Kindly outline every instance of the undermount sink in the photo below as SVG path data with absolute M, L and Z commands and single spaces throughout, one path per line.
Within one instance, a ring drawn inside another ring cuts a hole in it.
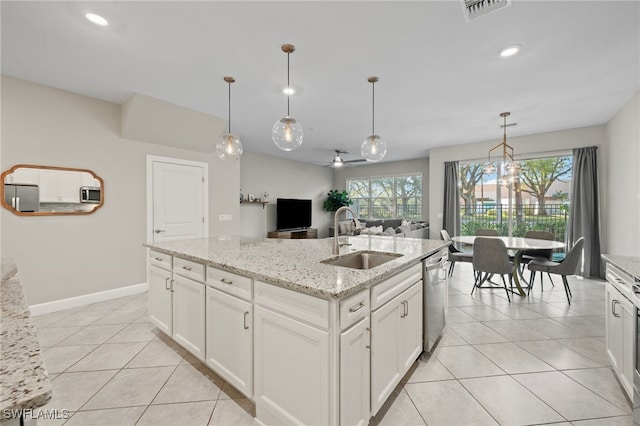
M 401 254 L 389 253 L 370 251 L 361 251 L 345 255 L 334 258 L 322 260 L 321 263 L 355 269 L 361 269 L 363 270 L 370 269 L 388 262 L 402 256 Z

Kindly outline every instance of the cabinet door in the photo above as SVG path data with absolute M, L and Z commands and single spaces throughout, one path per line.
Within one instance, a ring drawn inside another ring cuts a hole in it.
M 5 177 L 5 183 L 28 184 L 33 184 L 37 185 L 39 182 L 38 170 L 31 168 L 19 168 L 10 174 Z
M 58 170 L 39 170 L 39 180 L 40 198 L 40 202 L 59 202 L 58 195 Z
M 356 425 L 364 426 L 368 424 L 370 415 L 370 321 L 367 317 L 340 335 L 340 422 L 341 426 Z
M 253 352 L 252 337 L 253 327 L 252 304 L 207 286 L 206 291 L 206 363 L 211 367 L 221 376 L 246 396 L 252 400 L 252 372 Z
M 205 317 L 205 285 L 189 279 L 174 274 L 173 291 L 173 338 L 195 356 L 200 359 L 204 360 L 205 356 L 205 335 L 204 331 Z
M 635 324 L 634 305 L 627 299 L 623 297 L 621 304 L 621 309 L 616 311 L 622 315 L 622 360 L 619 373 L 621 382 L 629 398 L 633 400 L 634 394 L 633 387 L 634 365 L 635 362 L 634 357 Z
M 399 334 L 400 326 L 405 310 L 399 295 L 385 304 L 371 314 L 371 414 L 375 415 L 389 396 L 401 378 L 399 350 L 401 340 Z
M 621 310 L 621 309 L 618 305 L 622 295 L 614 288 L 610 285 L 607 285 L 606 300 L 606 315 L 605 319 L 606 329 L 606 340 L 607 354 L 613 368 L 617 373 L 620 369 L 622 350 L 622 335 L 623 329 L 622 318 L 617 316 Z
M 407 372 L 421 353 L 423 349 L 423 329 L 423 296 L 422 280 L 401 294 L 401 304 L 404 304 L 404 311 L 398 332 L 400 337 L 399 355 L 400 367 L 400 374 L 403 375 Z
M 170 290 L 171 272 L 154 266 L 149 266 L 148 275 L 149 316 L 152 323 L 167 335 L 172 336 L 172 293 Z
M 80 203 L 80 195 L 79 191 L 80 185 L 80 175 L 78 172 L 66 171 L 59 171 L 59 186 L 58 190 L 59 194 L 59 199 L 61 202 L 72 203 Z
M 291 424 L 324 425 L 338 423 L 330 419 L 329 403 L 330 399 L 330 377 L 329 336 L 328 332 L 256 305 L 254 311 L 255 334 L 254 339 L 255 358 L 254 363 L 254 399 L 258 418 L 265 424 Z

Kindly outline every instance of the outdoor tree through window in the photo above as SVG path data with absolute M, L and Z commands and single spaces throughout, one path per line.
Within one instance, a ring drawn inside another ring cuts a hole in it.
M 360 218 L 371 219 L 381 219 L 400 218 L 412 220 L 422 220 L 422 174 L 412 175 L 390 176 L 347 180 L 347 190 L 353 203 L 353 207 Z
M 561 156 L 520 160 L 519 181 L 513 185 L 510 201 L 509 193 L 510 187 L 498 184 L 498 176 L 502 175 L 502 165 L 498 163 L 496 172 L 492 174 L 483 174 L 484 163 L 472 163 L 460 164 L 459 171 L 461 206 L 461 221 L 462 235 L 474 235 L 476 230 L 480 228 L 496 229 L 500 235 L 508 235 L 508 214 L 510 202 L 513 209 L 513 236 L 523 236 L 527 230 L 536 230 L 552 232 L 557 241 L 564 241 L 568 218 L 569 200 L 572 172 L 572 156 Z

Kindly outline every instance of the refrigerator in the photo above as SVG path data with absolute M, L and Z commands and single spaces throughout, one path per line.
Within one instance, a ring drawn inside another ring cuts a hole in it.
M 35 212 L 39 211 L 39 189 L 38 185 L 20 184 L 4 184 L 5 196 L 5 202 L 10 206 L 21 212 Z

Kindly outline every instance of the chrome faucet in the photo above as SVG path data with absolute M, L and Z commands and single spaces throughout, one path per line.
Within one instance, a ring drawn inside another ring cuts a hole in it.
M 338 255 L 340 246 L 339 241 L 339 236 L 338 219 L 341 212 L 345 211 L 349 211 L 352 215 L 355 222 L 355 229 L 361 229 L 361 225 L 356 216 L 356 214 L 350 207 L 346 206 L 342 206 L 336 210 L 334 220 L 334 230 L 333 251 L 332 249 L 333 255 Z

